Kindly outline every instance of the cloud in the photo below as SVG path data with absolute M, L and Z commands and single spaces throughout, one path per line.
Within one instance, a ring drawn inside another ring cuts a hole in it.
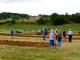
M 44 0 L 0 0 L 0 2 L 8 3 L 12 3 L 19 2 L 17 3 L 22 2 L 32 2 L 39 1 L 37 2 L 42 1 Z
M 45 14 L 51 14 L 55 12 L 61 14 L 65 14 L 67 12 L 70 14 L 78 12 L 80 12 L 80 0 L 0 0 L 0 5 L 1 9 L 0 7 L 0 12 L 11 12 L 20 13 L 24 13 L 32 15 Z
M 25 2 L 26 0 L 0 0 L 0 2 L 7 3 L 14 3 Z M 30 0 L 27 0 L 28 1 Z

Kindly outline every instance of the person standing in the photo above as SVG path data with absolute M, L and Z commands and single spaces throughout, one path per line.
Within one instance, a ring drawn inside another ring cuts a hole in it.
M 55 30 L 56 39 L 57 41 L 58 29 Z
M 49 45 L 50 43 L 50 46 L 54 46 L 54 34 L 52 29 L 49 36 L 50 41 Z
M 69 29 L 68 34 L 69 38 L 69 42 L 72 42 L 72 37 L 73 33 L 71 29 Z
M 62 38 L 62 34 L 61 31 L 58 31 L 58 36 L 57 34 L 58 40 L 58 47 L 61 49 Z
M 66 30 L 64 30 L 63 33 L 63 41 L 67 42 L 66 41 Z
M 14 34 L 14 30 L 12 28 L 11 33 L 11 37 L 12 35 L 11 39 L 13 39 Z
M 42 32 L 43 34 L 43 40 L 47 39 L 46 38 L 46 31 L 44 27 Z

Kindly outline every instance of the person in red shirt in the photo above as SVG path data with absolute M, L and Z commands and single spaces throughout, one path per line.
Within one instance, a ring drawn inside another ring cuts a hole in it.
M 64 30 L 63 33 L 63 41 L 67 42 L 66 41 L 66 30 Z

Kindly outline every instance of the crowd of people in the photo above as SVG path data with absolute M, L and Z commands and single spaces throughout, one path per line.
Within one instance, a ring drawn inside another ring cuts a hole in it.
M 50 32 L 49 36 L 50 42 L 49 41 L 50 46 L 54 46 L 54 40 L 56 44 L 56 40 L 60 49 L 61 49 L 61 42 L 66 42 L 66 36 L 68 33 L 69 40 L 67 41 L 72 42 L 72 37 L 73 33 L 71 29 L 70 28 L 68 32 L 65 31 L 67 30 L 60 31 L 62 30 L 55 29 L 57 30 L 53 31 L 53 28 Z M 46 38 L 46 32 L 43 28 L 43 40 L 47 39 Z M 54 37 L 55 35 L 56 39 Z
M 50 42 L 50 46 L 54 46 L 54 41 L 56 45 L 56 40 L 60 49 L 61 49 L 61 45 L 62 43 L 60 42 L 66 42 L 66 36 L 68 33 L 69 40 L 67 41 L 72 42 L 72 37 L 73 33 L 71 29 L 70 28 L 68 32 L 66 32 L 66 30 L 61 31 L 61 30 L 56 29 L 54 32 L 52 28 L 50 31 L 49 37 L 50 41 L 49 44 Z M 43 28 L 43 40 L 46 40 L 47 30 Z M 12 35 L 11 39 L 13 39 L 14 34 L 14 30 L 12 28 L 11 33 L 11 37 Z M 55 37 L 57 38 L 54 38 Z

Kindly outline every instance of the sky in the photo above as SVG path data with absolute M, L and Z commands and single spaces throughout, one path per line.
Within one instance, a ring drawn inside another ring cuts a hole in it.
M 52 13 L 65 14 L 66 13 L 70 14 L 74 14 L 78 12 L 79 14 L 80 12 L 80 0 L 0 0 L 0 14 L 2 12 L 6 12 L 19 13 L 33 15 L 37 15 L 42 14 L 51 15 Z

